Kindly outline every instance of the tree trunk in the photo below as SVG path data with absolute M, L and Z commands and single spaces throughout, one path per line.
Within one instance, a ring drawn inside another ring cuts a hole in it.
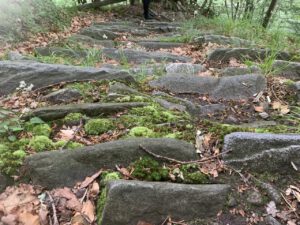
M 262 26 L 265 28 L 267 28 L 267 27 L 272 16 L 272 14 L 277 4 L 277 0 L 272 0 L 268 9 L 263 20 Z

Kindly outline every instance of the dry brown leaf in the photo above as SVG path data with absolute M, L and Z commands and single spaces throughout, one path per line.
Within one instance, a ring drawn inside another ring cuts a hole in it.
M 85 215 L 90 221 L 91 222 L 93 222 L 95 219 L 95 207 L 93 203 L 89 200 L 85 202 L 84 201 L 81 213 Z
M 281 107 L 281 103 L 276 101 L 277 102 L 273 102 L 272 104 L 272 108 L 275 109 L 280 109 Z
M 20 223 L 23 225 L 40 225 L 39 215 L 38 217 L 38 215 L 34 215 L 31 213 L 27 212 L 24 212 L 20 213 L 18 218 Z
M 153 225 L 153 224 L 143 221 L 138 221 L 137 225 Z
M 15 215 L 9 214 L 11 215 L 3 216 L 4 217 L 0 218 L 0 222 L 4 223 L 6 225 L 16 225 L 17 223 L 17 216 Z
M 99 170 L 98 172 L 94 174 L 90 177 L 86 177 L 85 179 L 79 186 L 80 190 L 81 188 L 85 188 L 87 187 L 96 179 L 101 175 L 102 171 L 103 170 Z
M 49 224 L 48 220 L 48 216 L 49 212 L 46 205 L 41 205 L 40 209 L 39 210 L 39 216 L 41 225 L 47 225 Z
M 281 106 L 280 110 L 280 114 L 284 115 L 289 113 L 290 111 L 289 106 L 285 105 L 286 106 Z
M 70 140 L 74 138 L 74 132 L 75 134 L 74 130 L 70 129 L 64 129 L 60 130 L 59 134 L 58 134 L 61 140 L 69 141 Z
M 100 193 L 100 188 L 98 182 L 94 181 L 90 190 L 90 197 L 95 198 L 97 195 L 98 197 L 99 191 Z
M 254 110 L 257 112 L 261 112 L 259 113 L 264 112 L 264 107 L 262 106 L 254 106 Z
M 87 220 L 84 216 L 79 213 L 77 213 L 72 217 L 71 221 L 71 225 L 90 225 L 90 222 L 88 221 Z

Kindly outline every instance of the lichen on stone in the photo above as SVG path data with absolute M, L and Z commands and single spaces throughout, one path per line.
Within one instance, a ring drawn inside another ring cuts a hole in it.
M 114 125 L 112 121 L 108 119 L 91 119 L 85 124 L 84 128 L 86 133 L 90 135 L 99 135 L 104 133 L 110 130 L 111 129 L 113 129 Z

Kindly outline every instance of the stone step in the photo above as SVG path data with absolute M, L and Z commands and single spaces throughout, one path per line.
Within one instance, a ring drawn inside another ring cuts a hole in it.
M 248 47 L 256 45 L 254 43 L 254 42 L 236 37 L 229 37 L 221 35 L 218 35 L 211 34 L 207 35 L 202 35 L 198 37 L 195 38 L 194 41 L 195 42 L 202 45 L 210 43 L 215 43 L 221 45 L 229 45 L 233 47 Z
M 251 171 L 259 173 L 268 172 L 282 174 L 292 174 L 296 172 L 291 163 L 293 162 L 296 167 L 300 169 L 300 135 L 292 134 L 265 134 L 241 132 L 237 132 L 225 136 L 223 151 L 228 151 L 223 158 L 226 163 L 240 169 L 244 168 Z
M 138 107 L 142 107 L 148 105 L 145 103 L 139 103 L 132 102 L 128 103 L 91 103 L 73 104 L 53 106 L 38 108 L 21 117 L 23 118 L 21 119 L 28 120 L 33 117 L 38 117 L 46 121 L 50 121 L 64 118 L 64 117 L 70 113 L 81 113 L 88 116 L 109 115 L 126 110 L 127 109 Z
M 152 41 L 138 41 L 137 44 L 147 49 L 152 50 L 167 49 L 171 49 L 181 47 L 185 45 L 184 43 L 168 42 Z
M 169 216 L 175 221 L 182 220 L 189 221 L 199 219 L 206 219 L 212 217 L 216 217 L 218 212 L 222 210 L 226 203 L 226 199 L 230 190 L 230 185 L 213 184 L 215 185 L 192 185 L 156 182 L 127 181 L 123 180 L 117 180 L 115 181 L 111 181 L 108 185 L 107 198 L 103 213 L 102 212 L 101 224 L 110 225 L 134 225 L 138 224 L 138 221 L 144 221 L 151 224 L 160 224 Z
M 103 80 L 107 79 L 112 80 L 117 80 L 119 79 L 126 80 L 130 82 L 134 82 L 134 78 L 124 71 L 120 70 L 105 68 L 79 67 L 81 66 L 71 66 L 56 64 L 51 64 L 41 63 L 29 61 L 0 61 L 0 96 L 8 94 L 14 92 L 19 86 L 21 81 L 25 81 L 27 85 L 33 84 L 33 89 L 39 88 L 54 84 L 61 82 L 66 82 L 86 80 Z
M 78 182 L 102 169 L 115 169 L 116 165 L 128 166 L 132 162 L 143 156 L 149 155 L 140 149 L 140 145 L 142 145 L 153 153 L 172 158 L 183 161 L 197 160 L 196 152 L 193 145 L 187 142 L 169 138 L 135 138 L 131 139 L 127 139 L 109 142 L 81 148 L 73 150 L 51 151 L 35 154 L 25 158 L 24 169 L 25 176 L 28 176 L 33 183 L 41 185 L 47 188 L 61 187 L 65 186 L 72 187 Z
M 185 94 L 209 94 L 211 98 L 218 99 L 246 99 L 252 97 L 256 94 L 263 90 L 266 86 L 266 81 L 264 77 L 260 75 L 254 74 L 235 76 L 217 78 L 208 76 L 202 77 L 192 75 L 182 74 L 173 74 L 164 76 L 156 80 L 150 82 L 150 86 L 154 88 L 160 88 L 158 89 L 169 91 L 176 94 L 184 93 Z
M 248 60 L 264 60 L 269 55 L 273 53 L 269 50 L 265 49 L 244 48 L 217 48 L 219 49 L 212 50 L 208 55 L 207 59 L 208 61 L 217 62 L 227 63 L 232 58 L 234 58 L 241 61 Z M 283 60 L 290 60 L 292 57 L 289 53 L 285 52 L 278 52 L 276 55 L 276 59 Z
M 298 81 L 300 81 L 300 62 L 293 62 L 280 60 L 276 60 L 273 64 L 273 66 L 274 74 L 285 77 L 286 78 Z

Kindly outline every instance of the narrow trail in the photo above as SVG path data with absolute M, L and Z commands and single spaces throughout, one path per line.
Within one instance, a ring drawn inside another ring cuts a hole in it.
M 124 19 L 114 19 L 104 22 L 95 22 L 73 34 L 62 42 L 35 48 L 32 54 L 22 55 L 11 52 L 6 60 L 0 61 L 0 97 L 1 114 L 9 122 L 18 115 L 23 121 L 13 143 L 3 140 L 3 151 L 9 148 L 10 153 L 1 154 L 4 160 L 1 166 L 0 185 L 1 190 L 14 182 L 5 174 L 18 175 L 19 181 L 42 186 L 47 192 L 26 185 L 10 187 L 0 195 L 0 214 L 5 208 L 0 224 L 13 215 L 15 221 L 22 222 L 26 218 L 45 221 L 37 224 L 46 224 L 58 220 L 60 224 L 150 225 L 161 224 L 262 224 L 299 223 L 299 194 L 300 141 L 299 100 L 299 62 L 288 62 L 293 57 L 288 53 L 280 51 L 274 64 L 274 76 L 266 77 L 259 65 L 247 66 L 242 63 L 245 59 L 257 61 L 268 57 L 268 50 L 256 48 L 255 43 L 235 37 L 226 37 L 205 32 L 191 43 L 174 42 L 180 39 L 182 22 L 144 21 L 130 17 L 128 21 Z M 14 197 L 17 192 L 31 199 L 17 210 L 9 206 L 9 197 L 20 203 L 20 198 Z M 40 202 L 28 210 L 27 203 Z M 290 89 L 286 79 L 294 80 Z M 290 192 L 282 198 L 282 194 L 287 188 Z M 47 212 L 48 217 L 39 212 Z M 48 209 L 43 211 L 41 205 Z

